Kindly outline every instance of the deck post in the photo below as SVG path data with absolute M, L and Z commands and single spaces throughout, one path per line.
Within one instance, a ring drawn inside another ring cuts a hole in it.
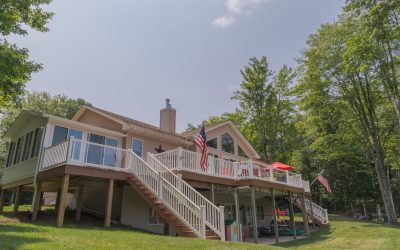
M 314 216 L 313 207 L 312 203 L 313 205 L 312 201 L 312 197 L 310 197 L 309 200 L 310 208 L 310 212 L 312 224 L 313 227 L 314 224 Z
M 211 183 L 211 200 L 214 205 L 215 203 L 215 198 L 214 185 L 215 184 Z
M 42 190 L 40 193 L 40 197 L 38 211 L 41 211 L 43 203 L 44 193 Z
M 41 189 L 42 183 L 41 181 L 38 181 L 35 188 L 34 198 L 32 212 L 32 216 L 31 220 L 34 221 L 38 220 L 37 219 L 38 211 L 40 210 L 40 206 L 42 193 Z
M 84 187 L 82 185 L 79 189 L 79 191 L 77 193 L 77 199 L 76 212 L 75 217 L 76 221 L 80 221 L 81 219 L 81 214 L 83 198 L 83 191 Z
M 4 204 L 5 198 L 5 189 L 2 189 L 0 186 L 0 213 L 4 212 L 3 211 Z
M 271 190 L 271 194 L 272 206 L 273 212 L 274 224 L 274 228 L 275 242 L 278 243 L 279 243 L 279 233 L 278 229 L 277 214 L 275 195 L 275 191 L 272 187 Z
M 236 216 L 235 214 L 238 230 L 237 235 L 240 242 L 242 242 L 241 230 L 240 225 L 240 215 L 239 208 L 240 210 L 239 203 L 238 193 L 236 189 L 234 189 L 234 193 L 235 207 Z
M 202 206 L 200 206 L 200 222 L 201 230 L 200 228 L 201 236 L 204 240 L 206 237 L 206 209 L 204 205 Z
M 220 219 L 220 224 L 221 236 L 222 234 L 221 239 L 221 241 L 225 241 L 225 236 L 226 234 L 225 229 L 225 225 L 224 210 L 224 206 L 219 206 L 219 211 L 221 216 Z
M 65 203 L 67 198 L 68 190 L 70 176 L 69 174 L 65 174 L 62 179 L 62 183 L 59 201 L 58 205 L 57 222 L 57 227 L 62 227 L 64 223 L 65 207 Z
M 111 223 L 112 202 L 113 198 L 114 180 L 110 179 L 108 185 L 107 199 L 106 203 L 105 218 L 104 226 L 106 227 L 110 227 Z
M 309 230 L 308 217 L 306 205 L 305 201 L 304 194 L 300 194 L 301 203 L 302 209 L 303 220 L 304 230 L 304 234 L 305 236 L 309 236 Z
M 177 168 L 178 170 L 182 170 L 183 164 L 182 165 L 183 156 L 182 147 L 178 147 L 177 150 L 177 156 L 176 154 L 177 160 L 176 158 L 177 164 Z
M 292 192 L 289 191 L 289 211 L 290 219 L 292 227 L 292 232 L 294 240 L 295 239 L 297 238 L 296 235 L 296 224 L 294 218 L 293 200 Z
M 17 215 L 20 202 L 22 190 L 22 186 L 18 186 L 16 189 L 15 198 L 13 208 L 13 215 Z
M 254 239 L 254 243 L 258 243 L 258 234 L 257 219 L 256 202 L 255 193 L 255 189 L 254 185 L 252 186 L 251 187 L 251 200 L 253 215 L 253 229 Z
M 60 199 L 61 193 L 61 189 L 58 189 L 56 193 L 56 199 L 55 210 L 58 214 Z

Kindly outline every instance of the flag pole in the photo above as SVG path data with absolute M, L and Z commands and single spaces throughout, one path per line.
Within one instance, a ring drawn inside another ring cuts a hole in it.
M 323 169 L 312 182 L 311 181 L 310 187 L 314 184 L 318 177 L 322 175 L 323 174 L 325 170 Z

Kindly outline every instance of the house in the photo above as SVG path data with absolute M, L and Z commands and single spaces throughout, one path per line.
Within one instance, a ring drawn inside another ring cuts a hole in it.
M 309 233 L 307 216 L 311 215 L 315 222 L 326 226 L 329 222 L 326 210 L 311 202 L 309 183 L 302 179 L 301 175 L 277 169 L 261 161 L 259 155 L 231 121 L 222 122 L 206 128 L 208 159 L 208 167 L 204 168 L 200 167 L 200 152 L 193 142 L 198 130 L 181 133 L 176 133 L 176 111 L 167 100 L 166 107 L 160 111 L 160 123 L 158 127 L 91 106 L 82 106 L 71 120 L 50 115 L 24 110 L 16 119 L 4 135 L 3 139 L 9 141 L 9 153 L 0 184 L 1 188 L 0 211 L 4 202 L 4 190 L 15 190 L 14 212 L 17 213 L 22 191 L 32 191 L 34 195 L 32 210 L 32 220 L 37 220 L 44 193 L 56 193 L 57 226 L 63 226 L 66 203 L 72 198 L 77 221 L 83 211 L 103 217 L 106 228 L 113 221 L 155 233 L 222 240 L 235 238 L 240 241 L 245 237 L 253 237 L 257 243 L 260 229 L 272 225 L 276 233 L 278 229 L 276 215 L 276 199 L 286 200 L 293 216 L 293 205 L 303 209 L 305 235 Z M 291 226 L 295 226 L 292 215 Z M 275 233 L 277 242 L 279 235 Z M 229 226 L 224 224 L 234 223 Z

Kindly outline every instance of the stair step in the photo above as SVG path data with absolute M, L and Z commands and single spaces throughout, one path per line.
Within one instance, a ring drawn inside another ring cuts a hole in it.
M 217 236 L 213 235 L 215 236 L 206 236 L 206 239 L 213 240 L 220 240 L 220 238 L 221 237 Z

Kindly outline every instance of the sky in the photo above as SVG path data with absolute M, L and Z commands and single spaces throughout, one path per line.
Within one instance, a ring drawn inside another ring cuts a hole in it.
M 183 131 L 188 123 L 197 124 L 210 116 L 234 111 L 238 103 L 230 99 L 232 94 L 240 85 L 242 78 L 240 72 L 249 62 L 249 58 L 266 56 L 271 68 L 276 71 L 284 64 L 296 68 L 296 59 L 306 47 L 307 37 L 318 30 L 321 24 L 334 21 L 343 6 L 343 0 L 161 0 L 115 0 L 111 1 L 97 0 L 56 0 L 45 8 L 56 14 L 49 24 L 50 31 L 46 33 L 31 31 L 26 37 L 12 37 L 8 40 L 29 49 L 32 60 L 43 64 L 43 70 L 33 75 L 31 80 L 27 85 L 27 89 L 33 91 L 46 91 L 53 95 L 64 94 L 72 98 L 84 98 L 95 106 L 148 123 L 159 126 L 159 110 L 165 106 L 165 98 L 170 98 L 172 106 L 177 109 L 177 131 Z

